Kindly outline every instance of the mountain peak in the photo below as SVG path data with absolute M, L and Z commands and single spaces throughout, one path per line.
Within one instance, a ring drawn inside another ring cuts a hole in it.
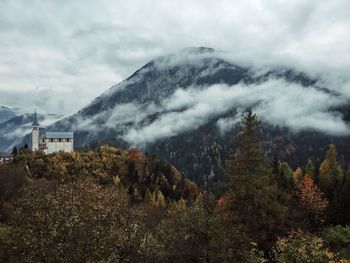
M 215 51 L 215 49 L 208 47 L 204 47 L 200 46 L 202 47 L 191 47 L 185 48 L 180 51 L 180 53 L 184 53 L 197 54 L 214 53 Z

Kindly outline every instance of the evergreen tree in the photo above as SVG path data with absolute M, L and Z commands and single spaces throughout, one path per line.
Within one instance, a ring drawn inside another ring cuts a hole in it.
M 313 164 L 311 160 L 309 159 L 306 165 L 304 170 L 304 174 L 310 176 L 313 180 L 314 182 L 316 178 L 315 177 L 315 169 Z
M 348 170 L 345 176 L 344 181 L 340 195 L 340 212 L 338 219 L 339 219 L 339 223 L 344 224 L 348 224 L 350 221 L 350 166 L 349 164 Z
M 236 154 L 232 156 L 230 160 L 226 164 L 226 176 L 231 178 L 234 176 L 242 176 L 257 175 L 255 174 L 260 173 L 264 162 L 264 153 L 262 145 L 261 124 L 256 115 L 250 110 L 242 117 L 241 124 L 241 130 L 235 138 L 236 149 Z
M 12 155 L 14 156 L 17 156 L 18 152 L 17 148 L 15 145 L 12 151 Z
M 274 155 L 272 162 L 272 173 L 276 176 L 280 175 L 279 174 L 280 161 L 278 159 L 276 155 Z
M 288 189 L 290 190 L 294 188 L 294 181 L 293 176 L 294 172 L 293 171 L 286 162 L 281 162 L 278 169 L 278 175 L 276 179 L 276 180 L 278 184 L 281 188 Z
M 341 188 L 343 180 L 343 171 L 340 165 L 337 160 L 337 154 L 336 149 L 334 145 L 330 145 L 328 150 L 326 156 L 325 160 L 321 163 L 319 171 L 319 184 L 320 188 L 331 202 L 336 203 L 338 202 L 338 194 Z
M 274 176 L 268 173 L 266 166 L 262 144 L 261 125 L 256 115 L 250 111 L 243 116 L 241 129 L 236 138 L 237 148 L 237 154 L 227 162 L 226 173 L 230 180 L 230 188 L 224 199 L 223 206 L 224 213 L 227 214 L 227 220 L 230 221 L 230 225 L 244 225 L 248 231 L 248 236 L 252 239 L 266 252 L 270 249 L 279 234 L 284 231 L 284 222 L 286 218 L 286 207 L 282 204 L 285 202 L 283 194 L 278 187 Z

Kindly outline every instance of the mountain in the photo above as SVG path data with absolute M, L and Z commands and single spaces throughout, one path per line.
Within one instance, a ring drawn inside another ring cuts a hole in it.
M 16 116 L 16 113 L 14 111 L 9 108 L 4 106 L 0 106 L 0 124 Z
M 34 118 L 34 114 L 21 114 L 23 115 L 16 116 L 0 124 L 0 151 L 11 152 L 14 146 L 22 146 L 25 142 L 30 146 L 30 141 L 29 134 L 31 131 L 31 126 Z M 61 116 L 54 114 L 38 114 L 38 119 L 42 126 L 50 124 L 58 120 Z
M 233 63 L 220 53 L 210 48 L 201 47 L 186 49 L 174 54 L 160 57 L 150 61 L 124 81 L 109 89 L 77 113 L 54 124 L 50 128 L 61 130 L 71 129 L 75 131 L 75 145 L 78 150 L 108 142 L 121 147 L 135 146 L 147 152 L 151 152 L 175 164 L 184 174 L 197 180 L 222 174 L 222 164 L 232 150 L 232 138 L 243 112 L 249 108 L 258 114 L 264 125 L 266 140 L 274 146 L 267 150 L 271 155 L 275 154 L 282 159 L 286 159 L 294 165 L 303 165 L 299 161 L 309 157 L 318 162 L 323 158 L 325 149 L 330 142 L 336 144 L 342 158 L 350 158 L 349 146 L 350 138 L 350 115 L 349 98 L 342 94 L 332 87 L 324 87 L 320 81 L 295 70 L 281 67 L 251 68 Z

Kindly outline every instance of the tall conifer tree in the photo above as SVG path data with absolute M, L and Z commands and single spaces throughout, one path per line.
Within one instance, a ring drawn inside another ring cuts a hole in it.
M 334 145 L 330 145 L 328 150 L 326 156 L 325 160 L 321 164 L 319 171 L 319 184 L 320 188 L 325 194 L 330 201 L 337 203 L 340 190 L 342 185 L 343 179 L 343 171 L 341 166 L 337 160 L 337 153 L 336 149 Z
M 235 176 L 244 176 L 255 175 L 260 172 L 264 162 L 264 154 L 262 145 L 261 124 L 256 115 L 250 110 L 242 117 L 241 124 L 241 129 L 235 138 L 234 141 L 236 145 L 236 152 L 226 164 L 226 175 L 230 177 Z

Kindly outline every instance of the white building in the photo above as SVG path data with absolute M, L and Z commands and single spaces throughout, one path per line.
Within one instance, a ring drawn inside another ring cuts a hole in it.
M 45 154 L 49 154 L 60 151 L 69 152 L 73 152 L 74 150 L 73 143 L 74 145 L 74 135 L 72 131 L 64 132 L 49 131 L 43 132 L 40 129 L 40 125 L 39 125 L 36 112 L 35 111 L 34 120 L 32 126 L 32 151 L 42 150 Z
M 3 153 L 0 152 L 0 164 L 5 163 L 9 163 L 13 160 L 13 156 Z

